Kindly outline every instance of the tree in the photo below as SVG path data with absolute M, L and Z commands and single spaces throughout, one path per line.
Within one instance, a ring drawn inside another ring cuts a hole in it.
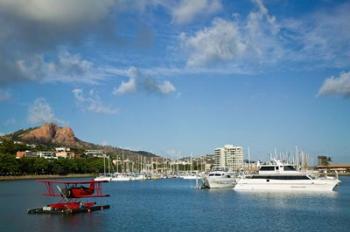
M 25 175 L 26 174 L 34 174 L 35 172 L 34 165 L 34 161 L 35 163 L 36 158 L 29 158 L 25 157 L 18 160 L 20 172 Z
M 0 175 L 17 175 L 19 171 L 19 165 L 16 159 L 13 155 L 5 154 L 0 154 Z
M 33 168 L 36 174 L 47 174 L 48 170 L 48 160 L 44 158 L 36 158 L 33 164 Z
M 3 141 L 0 145 L 0 153 L 5 154 L 16 154 L 17 150 L 18 151 L 28 150 L 27 146 L 23 144 L 16 144 L 12 141 L 8 140 L 3 140 Z

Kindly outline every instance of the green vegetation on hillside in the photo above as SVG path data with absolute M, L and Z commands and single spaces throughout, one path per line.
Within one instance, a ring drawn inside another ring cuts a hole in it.
M 0 176 L 18 175 L 47 174 L 55 174 L 64 175 L 70 173 L 96 173 L 103 172 L 103 159 L 95 158 L 66 159 L 62 158 L 56 159 L 32 158 L 28 158 L 16 159 L 14 155 L 8 154 L 0 154 Z

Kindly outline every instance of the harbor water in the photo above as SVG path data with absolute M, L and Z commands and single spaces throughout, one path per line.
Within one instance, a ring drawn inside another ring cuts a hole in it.
M 144 232 L 159 231 L 259 231 L 350 231 L 350 177 L 341 177 L 342 182 L 336 192 L 323 194 L 317 193 L 302 194 L 298 193 L 239 193 L 232 190 L 200 190 L 195 188 L 195 181 L 176 179 L 169 179 L 150 181 L 143 181 L 108 183 L 104 185 L 104 192 L 111 194 L 111 197 L 103 199 L 93 199 L 99 203 L 107 203 L 111 205 L 110 209 L 103 211 L 68 216 L 56 215 L 30 215 L 26 214 L 26 209 L 39 207 L 56 200 L 41 195 L 45 190 L 44 186 L 34 180 L 0 182 L 0 231 L 73 231 L 77 232 L 90 231 L 140 231 Z

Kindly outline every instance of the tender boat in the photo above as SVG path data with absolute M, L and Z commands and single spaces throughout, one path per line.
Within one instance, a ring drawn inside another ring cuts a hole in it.
M 234 186 L 235 180 L 235 175 L 234 173 L 221 170 L 215 170 L 210 172 L 209 173 L 209 174 L 204 177 L 203 186 L 203 188 L 209 188 L 211 189 L 216 188 L 214 189 L 221 188 L 231 188 Z
M 278 160 L 275 160 L 267 164 L 261 165 L 258 174 L 248 175 L 243 175 L 237 178 L 234 188 L 235 191 L 301 191 L 328 192 L 333 191 L 340 182 L 337 173 L 335 177 L 326 176 L 324 177 L 317 177 L 302 171 L 298 171 L 292 164 L 284 163 Z

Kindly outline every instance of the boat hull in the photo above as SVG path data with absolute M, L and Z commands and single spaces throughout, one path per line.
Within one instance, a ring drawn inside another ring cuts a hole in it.
M 204 180 L 204 187 L 207 188 L 213 189 L 226 188 L 230 188 L 234 187 L 234 182 L 235 182 L 234 178 L 219 178 L 221 177 L 215 178 L 205 177 Z
M 200 177 L 198 176 L 181 176 L 182 179 L 189 180 L 193 180 L 200 179 Z
M 304 181 L 297 180 L 283 181 L 275 180 L 271 180 L 267 181 L 266 179 L 255 180 L 249 179 L 238 179 L 236 184 L 233 189 L 236 191 L 259 191 L 272 192 L 277 191 L 300 192 L 332 192 L 336 187 L 340 181 L 335 179 L 333 180 L 302 180 Z
M 110 182 L 112 178 L 110 177 L 104 176 L 101 176 L 94 178 L 94 181 L 106 181 Z
M 113 182 L 120 182 L 125 181 L 129 181 L 132 179 L 129 177 L 114 177 L 110 180 Z

